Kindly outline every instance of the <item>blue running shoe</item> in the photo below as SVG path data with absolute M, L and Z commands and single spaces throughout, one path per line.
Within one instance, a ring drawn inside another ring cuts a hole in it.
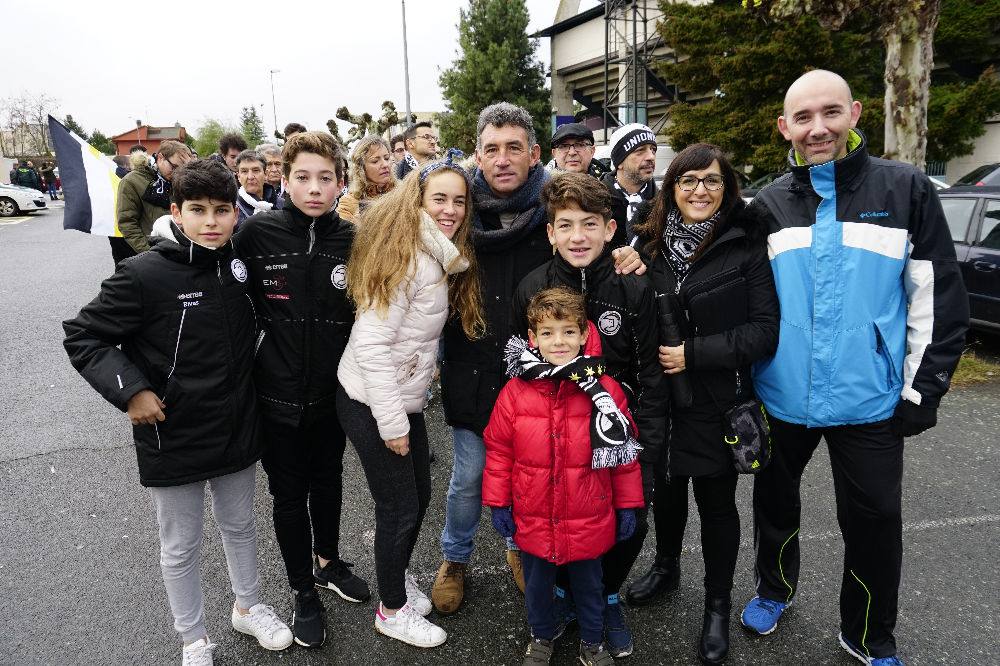
M 847 652 L 860 661 L 870 666 L 905 666 L 904 662 L 895 655 L 887 657 L 875 658 L 865 656 L 863 651 L 845 639 L 842 633 L 838 635 L 839 643 Z
M 789 606 L 789 604 L 756 596 L 745 607 L 741 616 L 741 622 L 743 626 L 761 635 L 768 635 L 775 630 L 779 619 L 783 613 Z
M 570 624 L 577 621 L 575 605 L 572 599 L 565 590 L 558 586 L 554 586 L 554 593 L 553 614 L 556 626 L 555 632 L 553 640 L 560 638 L 564 633 Z
M 633 639 L 632 634 L 626 623 L 619 599 L 618 593 L 607 596 L 604 614 L 605 643 L 609 653 L 615 658 L 627 657 L 633 653 Z

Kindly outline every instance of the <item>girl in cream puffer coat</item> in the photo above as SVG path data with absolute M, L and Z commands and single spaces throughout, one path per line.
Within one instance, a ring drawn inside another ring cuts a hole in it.
M 375 544 L 376 575 L 381 602 L 375 616 L 376 631 L 418 647 L 433 647 L 446 641 L 446 632 L 423 617 L 431 610 L 431 601 L 419 589 L 407 568 L 430 497 L 430 473 L 427 434 L 422 412 L 435 367 L 440 334 L 450 313 L 459 320 L 470 337 L 480 336 L 484 328 L 478 274 L 470 238 L 471 198 L 468 177 L 450 154 L 447 160 L 430 164 L 412 173 L 398 186 L 372 204 L 361 218 L 347 270 L 348 293 L 357 305 L 357 318 L 339 367 L 337 405 L 340 422 L 359 455 L 375 504 L 376 521 Z

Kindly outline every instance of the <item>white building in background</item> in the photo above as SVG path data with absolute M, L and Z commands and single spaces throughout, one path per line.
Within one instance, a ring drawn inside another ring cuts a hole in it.
M 655 62 L 678 57 L 664 42 L 656 31 L 656 24 L 662 15 L 657 0 L 583 0 L 560 0 L 553 24 L 532 36 L 549 38 L 551 55 L 551 100 L 554 126 L 571 121 L 578 111 L 586 110 L 589 116 L 582 121 L 594 131 L 597 146 L 604 145 L 616 126 L 611 118 L 616 117 L 622 122 L 643 122 L 655 130 L 662 145 L 658 153 L 657 173 L 661 173 L 675 153 L 666 144 L 664 129 L 669 120 L 667 110 L 674 101 L 693 102 L 710 99 L 710 95 L 682 90 L 660 78 L 652 66 Z M 942 164 L 928 163 L 928 172 L 951 183 L 981 165 L 1000 162 L 1000 116 L 987 122 L 985 134 L 977 140 L 972 154 Z M 703 4 L 705 0 L 686 0 L 692 4 Z M 598 148 L 598 157 L 606 156 L 607 151 Z

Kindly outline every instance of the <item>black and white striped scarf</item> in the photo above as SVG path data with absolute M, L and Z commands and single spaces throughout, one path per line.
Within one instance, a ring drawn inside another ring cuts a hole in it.
M 713 216 L 703 222 L 691 224 L 685 224 L 678 208 L 672 207 L 666 218 L 663 234 L 664 247 L 662 253 L 673 273 L 676 279 L 675 293 L 678 293 L 691 267 L 691 258 L 710 233 L 719 219 L 721 211 L 717 211 Z
M 606 369 L 602 357 L 581 355 L 559 367 L 543 360 L 538 351 L 529 347 L 528 342 L 518 336 L 512 336 L 506 344 L 505 357 L 508 377 L 519 377 L 526 380 L 539 379 L 565 379 L 573 382 L 587 394 L 594 404 L 590 426 L 590 434 L 592 450 L 592 468 L 596 469 L 617 467 L 634 461 L 641 447 L 635 437 L 635 433 L 627 416 L 621 412 L 614 399 L 598 381 Z

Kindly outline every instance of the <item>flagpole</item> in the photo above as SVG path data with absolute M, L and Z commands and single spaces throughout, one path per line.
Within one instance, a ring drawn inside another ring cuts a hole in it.
M 275 95 L 274 90 L 273 78 L 273 74 L 281 71 L 277 69 L 270 69 L 270 78 L 272 97 L 272 106 L 275 132 L 277 133 L 278 129 L 276 111 Z
M 410 90 L 408 68 L 408 54 L 406 30 L 406 19 L 405 0 L 401 0 L 402 12 L 403 41 L 404 53 L 404 71 L 405 93 L 405 109 L 406 113 L 405 126 L 409 126 L 411 122 Z

